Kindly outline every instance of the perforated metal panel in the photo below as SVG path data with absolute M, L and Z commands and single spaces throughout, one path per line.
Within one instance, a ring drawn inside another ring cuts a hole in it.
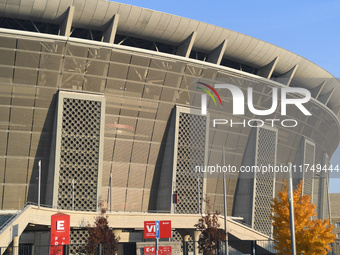
M 70 234 L 70 254 L 83 254 L 82 249 L 83 251 L 83 247 L 87 244 L 87 240 L 89 235 L 87 229 L 71 229 Z
M 272 229 L 272 221 L 269 217 L 271 213 L 270 210 L 275 188 L 275 174 L 272 172 L 263 172 L 255 174 L 254 186 L 253 217 L 253 228 L 269 236 L 271 235 Z M 257 149 L 257 159 L 256 157 L 257 166 L 269 166 L 267 165 L 275 166 L 276 162 L 276 143 L 277 131 L 264 128 L 259 128 L 258 132 Z
M 203 187 L 203 178 L 198 175 L 194 175 L 195 166 L 204 166 L 206 142 L 206 125 L 207 117 L 183 112 L 179 112 L 179 116 L 177 150 L 177 160 L 175 184 L 175 189 L 178 194 L 178 202 L 175 206 L 175 212 L 187 214 L 192 213 L 198 213 L 198 195 L 200 198 L 200 207 L 202 211 Z
M 103 97 L 78 93 L 60 92 L 59 95 L 57 128 L 56 137 L 55 173 L 53 201 L 53 205 L 65 209 L 71 209 L 83 211 L 96 211 L 98 206 L 101 186 L 102 150 L 103 145 L 102 142 L 104 117 L 103 108 L 104 101 Z
M 304 166 L 305 164 L 303 183 L 303 194 L 313 196 L 313 183 L 314 171 L 310 169 L 314 164 L 315 156 L 315 145 L 307 141 L 306 141 L 305 145 L 304 158 Z M 310 166 L 307 168 L 306 169 L 306 164 Z M 313 198 L 311 198 L 312 200 L 310 201 L 313 201 Z
M 181 244 L 181 251 L 182 253 L 184 249 L 183 244 L 183 239 L 180 233 L 176 231 L 173 231 L 173 236 L 172 240 L 176 242 L 180 242 Z M 192 236 L 190 235 L 188 239 L 187 246 L 188 244 L 188 250 L 186 250 L 190 253 L 193 253 L 194 251 L 194 244 Z

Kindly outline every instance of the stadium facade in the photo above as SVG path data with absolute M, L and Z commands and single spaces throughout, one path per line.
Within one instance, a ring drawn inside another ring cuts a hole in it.
M 239 170 L 241 166 L 282 165 L 292 162 L 296 165 L 329 165 L 329 160 L 339 143 L 339 119 L 340 103 L 339 81 L 326 71 L 308 60 L 284 49 L 240 33 L 194 20 L 129 5 L 101 0 L 35 0 L 27 2 L 8 0 L 0 3 L 0 206 L 3 214 L 22 208 L 26 202 L 38 202 L 38 161 L 42 161 L 41 184 L 41 204 L 60 209 L 93 212 L 102 207 L 125 213 L 141 212 L 146 215 L 158 212 L 173 214 L 199 214 L 206 210 L 205 197 L 210 198 L 209 209 L 223 212 L 223 173 L 193 175 L 193 164 L 204 166 L 222 165 L 222 146 L 225 146 L 225 162 Z M 271 201 L 278 190 L 282 190 L 285 173 L 280 172 L 263 175 L 236 172 L 226 174 L 228 215 L 242 218 L 254 229 L 270 237 L 273 232 L 269 218 Z M 247 109 L 243 116 L 233 114 L 232 96 L 228 90 L 216 89 L 221 98 L 221 105 L 215 106 L 212 98 L 208 100 L 208 114 L 202 116 L 201 107 L 202 90 L 198 89 L 200 83 L 209 84 L 233 84 L 246 94 L 247 88 L 252 87 L 254 108 L 263 110 L 272 107 L 273 89 L 302 88 L 310 91 L 311 99 L 303 105 L 312 115 L 306 115 L 294 105 L 288 105 L 286 116 L 282 114 L 281 103 L 269 116 L 258 116 Z M 295 173 L 295 184 L 304 179 L 304 194 L 310 194 L 316 206 L 319 218 L 329 218 L 328 172 L 306 171 Z M 281 124 L 284 119 L 296 121 L 298 125 L 289 127 Z M 215 119 L 228 120 L 228 125 L 212 125 Z M 73 235 L 77 236 L 82 230 L 74 230 Z M 272 124 L 268 119 L 280 120 Z M 112 190 L 109 182 L 112 173 Z M 173 202 L 176 193 L 179 201 Z M 230 125 L 231 120 L 240 124 Z

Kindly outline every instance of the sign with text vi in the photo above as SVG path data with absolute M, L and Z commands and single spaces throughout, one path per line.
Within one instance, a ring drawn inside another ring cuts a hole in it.
M 172 237 L 171 230 L 171 221 L 159 221 L 159 235 L 160 236 L 156 237 L 156 221 L 144 221 L 144 238 L 146 239 L 165 238 L 170 238 Z
M 62 255 L 62 245 L 69 245 L 70 243 L 70 215 L 67 215 L 62 213 L 58 213 L 51 216 L 51 236 L 50 243 L 51 247 L 50 251 L 50 255 Z

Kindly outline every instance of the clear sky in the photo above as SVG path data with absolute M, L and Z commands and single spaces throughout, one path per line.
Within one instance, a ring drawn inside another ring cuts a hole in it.
M 246 34 L 284 48 L 301 56 L 315 63 L 328 71 L 337 78 L 340 78 L 340 1 L 304 0 L 296 1 L 288 0 L 284 1 L 280 0 L 276 1 L 263 0 L 251 1 L 235 1 L 212 0 L 208 1 L 196 0 L 186 0 L 182 1 L 176 0 L 167 1 L 157 0 L 123 0 L 118 2 L 129 4 L 172 14 L 205 22 Z M 340 193 L 340 178 L 330 178 L 330 193 Z M 340 148 L 338 148 L 331 160 L 332 165 L 340 165 Z

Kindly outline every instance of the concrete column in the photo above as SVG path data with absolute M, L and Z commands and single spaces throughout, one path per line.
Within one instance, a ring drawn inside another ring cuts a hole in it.
M 258 75 L 265 78 L 270 79 L 274 70 L 276 66 L 278 61 L 278 57 L 276 57 L 276 58 L 266 65 L 258 69 L 257 75 Z
M 198 243 L 199 238 L 201 233 L 201 231 L 195 230 L 194 229 L 192 237 L 194 241 L 194 254 L 197 255 L 199 254 Z
M 60 31 L 60 35 L 64 36 L 69 37 L 71 33 L 72 21 L 73 23 L 74 9 L 75 9 L 74 6 L 69 6 L 69 7 L 65 14 L 65 18 L 59 29 Z
M 13 255 L 19 255 L 19 236 L 14 236 L 13 241 Z
M 188 254 L 188 243 L 190 235 L 188 234 L 186 235 L 184 235 L 183 238 L 183 243 L 184 241 L 183 246 L 184 244 L 183 250 L 183 254 L 186 255 Z
M 122 232 L 122 229 L 113 229 L 113 231 L 112 231 L 117 239 L 118 236 L 119 238 Z
M 296 65 L 288 71 L 277 78 L 276 77 L 276 81 L 277 81 L 287 86 L 287 88 L 290 84 L 298 67 L 298 65 Z
M 114 42 L 115 37 L 118 25 L 119 18 L 119 14 L 115 14 L 111 20 L 111 22 L 109 26 L 105 32 L 103 34 L 103 42 L 105 42 L 113 44 Z
M 122 229 L 115 229 L 111 232 L 113 232 L 116 238 L 119 238 L 122 232 Z M 118 251 L 115 251 L 115 255 L 119 254 L 118 253 Z
M 219 65 L 221 62 L 223 56 L 226 50 L 228 40 L 226 38 L 214 51 L 210 53 L 207 59 L 207 62 L 213 63 Z
M 189 57 L 190 54 L 192 49 L 193 45 L 194 44 L 197 33 L 195 30 L 184 42 L 184 43 L 177 48 L 176 56 L 177 55 L 185 57 Z

